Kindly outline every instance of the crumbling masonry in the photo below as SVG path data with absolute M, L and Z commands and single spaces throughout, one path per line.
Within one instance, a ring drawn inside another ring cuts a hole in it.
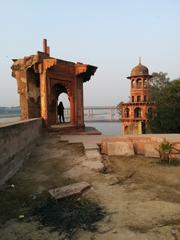
M 50 50 L 47 44 L 47 40 L 43 39 L 43 52 L 37 52 L 37 54 L 28 56 L 21 59 L 13 59 L 12 72 L 12 76 L 17 79 L 18 92 L 20 96 L 21 119 L 42 118 L 47 127 L 57 123 L 57 104 L 58 96 L 62 93 L 67 93 L 70 103 L 70 118 L 71 126 L 78 127 L 84 127 L 84 116 L 83 93 L 83 83 L 90 80 L 91 76 L 95 74 L 97 67 L 85 64 L 66 61 L 50 57 Z

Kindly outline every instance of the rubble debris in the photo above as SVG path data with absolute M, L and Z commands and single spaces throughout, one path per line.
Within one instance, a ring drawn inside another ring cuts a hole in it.
M 111 185 L 122 184 L 127 180 L 133 177 L 136 173 L 136 171 L 133 171 L 124 176 L 120 176 L 112 178 L 109 184 L 109 185 L 113 186 Z
M 76 183 L 61 187 L 49 190 L 50 195 L 57 200 L 62 199 L 73 196 L 81 195 L 84 191 L 92 187 L 91 186 L 89 183 L 85 182 L 78 182 L 80 183 Z

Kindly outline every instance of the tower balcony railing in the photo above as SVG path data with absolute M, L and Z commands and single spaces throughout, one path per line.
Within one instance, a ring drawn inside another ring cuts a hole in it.
M 150 105 L 155 104 L 154 100 L 153 102 L 149 101 L 141 101 L 139 102 L 135 101 L 133 102 L 129 100 L 129 101 L 123 104 L 127 105 L 125 104 L 130 105 L 141 105 L 145 104 Z
M 146 121 L 147 119 L 143 117 L 123 117 L 119 120 L 122 122 L 135 122 L 142 121 Z
M 144 89 L 149 90 L 150 87 L 148 86 L 134 86 L 132 87 L 131 85 L 131 90 L 140 90 Z

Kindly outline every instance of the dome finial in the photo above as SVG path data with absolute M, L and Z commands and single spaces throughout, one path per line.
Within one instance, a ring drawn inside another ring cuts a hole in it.
M 139 64 L 133 68 L 132 67 L 130 79 L 131 77 L 144 76 L 149 76 L 149 71 L 147 67 L 141 64 L 141 57 L 139 57 Z

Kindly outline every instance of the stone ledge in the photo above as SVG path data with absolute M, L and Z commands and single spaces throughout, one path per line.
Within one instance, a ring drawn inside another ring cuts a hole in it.
M 38 118 L 35 119 L 32 119 L 11 124 L 4 125 L 0 127 L 0 185 L 2 184 L 16 173 L 16 172 L 20 167 L 29 154 L 37 140 L 41 135 L 42 129 L 42 120 Z

